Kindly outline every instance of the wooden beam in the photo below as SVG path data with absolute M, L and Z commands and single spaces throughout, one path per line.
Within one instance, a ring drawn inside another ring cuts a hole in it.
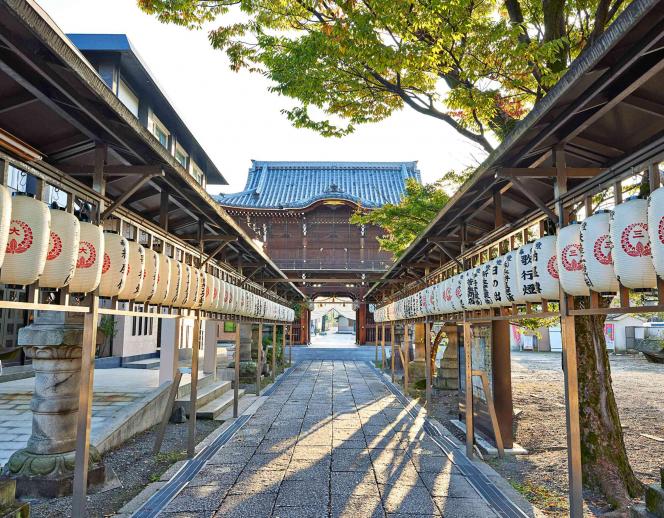
M 110 205 L 107 209 L 102 212 L 101 218 L 104 219 L 108 217 L 128 199 L 128 198 L 156 176 L 164 176 L 164 172 L 160 170 L 159 174 L 152 174 L 144 176 L 138 181 L 135 183 L 125 192 Z
M 496 178 L 556 178 L 559 170 L 555 167 L 536 167 L 534 168 L 497 168 L 495 174 Z M 607 169 L 597 167 L 591 168 L 572 167 L 574 168 L 566 168 L 567 178 L 592 178 L 607 171 Z
M 531 199 L 554 223 L 558 223 L 558 218 L 555 213 L 548 208 L 534 193 L 530 191 L 524 183 L 522 179 L 517 177 L 513 177 L 512 181 L 515 187 L 520 190 L 523 194 Z
M 200 267 L 201 269 L 213 258 L 220 252 L 229 244 L 234 241 L 237 241 L 237 238 L 232 238 L 228 237 L 225 241 L 221 243 L 218 247 L 214 249 L 212 253 L 208 255 L 208 257 L 202 262 Z
M 162 165 L 106 165 L 104 168 L 104 177 L 127 176 L 132 176 L 136 175 L 143 176 L 163 176 Z M 92 176 L 94 173 L 94 166 L 80 165 L 61 164 L 57 167 L 70 176 Z
M 430 239 L 426 240 L 438 247 L 441 251 L 457 264 L 459 267 L 463 269 L 463 265 L 446 247 L 446 246 L 437 241 Z
M 237 241 L 237 237 L 221 234 L 203 234 L 202 238 L 195 234 L 187 234 L 178 236 L 181 240 L 208 241 L 226 241 L 230 240 L 233 241 Z

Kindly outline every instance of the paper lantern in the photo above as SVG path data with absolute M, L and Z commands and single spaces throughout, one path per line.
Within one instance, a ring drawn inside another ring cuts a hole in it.
M 611 214 L 610 223 L 610 232 L 613 249 L 614 270 L 620 283 L 631 289 L 646 289 L 655 288 L 657 284 L 655 269 L 653 263 L 648 227 L 647 208 L 648 202 L 642 199 L 632 198 L 614 208 Z
M 520 294 L 526 302 L 536 302 L 542 299 L 539 293 L 539 287 L 536 282 L 532 259 L 532 244 L 527 244 L 520 247 L 517 251 L 517 284 Z
M 556 251 L 560 284 L 565 292 L 570 295 L 580 296 L 589 295 L 589 290 L 584 277 L 582 261 L 580 235 L 581 227 L 578 223 L 574 222 L 569 225 L 559 230 L 557 241 Z
M 197 269 L 198 280 L 197 289 L 197 297 L 194 303 L 194 308 L 198 309 L 202 307 L 205 302 L 206 294 L 208 286 L 207 283 L 208 278 L 206 272 L 198 268 Z
M 174 258 L 171 258 L 170 265 L 170 282 L 166 301 L 164 305 L 175 307 L 181 297 L 182 284 L 182 280 L 184 276 L 184 266 L 181 262 Z
M 542 299 L 551 300 L 559 300 L 559 279 L 556 252 L 556 244 L 557 240 L 556 236 L 544 236 L 536 241 L 533 245 L 531 253 L 534 277 L 539 292 Z
M 72 293 L 86 293 L 94 291 L 99 285 L 101 281 L 104 253 L 105 255 L 103 229 L 99 226 L 83 221 L 79 225 L 79 242 L 76 265 L 74 273 L 69 285 L 69 291 Z
M 503 255 L 491 261 L 491 283 L 492 297 L 494 302 L 493 307 L 507 306 L 511 306 L 511 301 L 508 299 L 506 291 L 504 266 L 505 258 Z
M 180 287 L 179 290 L 178 297 L 174 305 L 177 307 L 186 307 L 186 305 L 190 296 L 190 290 L 192 290 L 192 284 L 194 280 L 193 275 L 192 267 L 187 264 L 182 264 L 181 269 Z
M 5 186 L 0 184 L 0 266 L 2 265 L 5 256 L 9 235 L 9 231 L 11 223 L 12 203 L 12 198 L 9 189 Z
M 205 283 L 202 303 L 200 308 L 206 311 L 211 311 L 213 306 L 214 278 L 212 274 L 205 272 L 201 272 L 205 277 Z
M 517 271 L 518 255 L 517 251 L 511 251 L 504 255 L 503 268 L 504 282 L 507 299 L 511 304 L 524 304 L 526 301 L 524 296 L 518 284 L 518 275 Z
M 128 259 L 127 274 L 125 283 L 117 298 L 121 300 L 134 300 L 140 291 L 143 283 L 143 278 L 145 270 L 145 248 L 135 241 L 128 241 Z
M 479 267 L 480 272 L 479 285 L 479 293 L 483 308 L 494 307 L 494 302 L 492 294 L 492 286 L 491 275 L 492 261 L 487 262 Z
M 162 305 L 167 305 L 170 285 L 171 273 L 171 259 L 163 252 L 158 254 L 158 269 L 156 279 L 156 286 L 155 291 L 150 300 L 151 304 Z
M 597 212 L 583 221 L 581 225 L 580 236 L 582 263 L 585 281 L 591 290 L 602 293 L 616 293 L 619 288 L 618 281 L 615 274 L 613 260 L 613 246 L 610 235 L 610 211 L 606 210 Z
M 50 210 L 51 223 L 48 250 L 44 270 L 39 279 L 39 286 L 45 288 L 61 288 L 69 284 L 73 276 L 77 263 L 80 237 L 80 224 L 78 219 L 72 214 L 56 208 Z
M 651 246 L 652 259 L 654 268 L 657 274 L 660 278 L 664 278 L 664 187 L 660 187 L 652 192 L 648 199 L 648 209 L 647 207 L 648 222 L 649 238 Z
M 438 312 L 440 314 L 445 314 L 449 313 L 453 311 L 451 304 L 451 278 L 445 280 L 438 284 L 439 298 L 439 304 L 440 308 Z
M 143 303 L 147 302 L 155 295 L 157 287 L 159 268 L 159 254 L 155 251 L 148 248 L 144 248 L 145 257 L 141 288 L 135 298 L 137 302 Z
M 9 228 L 5 256 L 0 273 L 0 283 L 15 285 L 28 285 L 34 283 L 42 273 L 45 267 L 49 241 L 50 212 L 46 204 L 23 193 L 17 193 L 12 202 L 11 222 Z
M 195 309 L 199 309 L 201 304 L 203 295 L 202 291 L 205 287 L 205 279 L 204 275 L 205 274 L 201 275 L 201 270 L 197 268 L 192 266 L 192 286 L 190 295 L 187 302 L 187 307 Z
M 104 255 L 101 280 L 99 288 L 99 295 L 103 297 L 117 297 L 126 284 L 129 254 L 128 251 L 129 245 L 127 240 L 123 237 L 116 233 L 104 231 Z

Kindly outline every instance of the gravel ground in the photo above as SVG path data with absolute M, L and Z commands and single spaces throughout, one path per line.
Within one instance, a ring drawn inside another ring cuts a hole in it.
M 567 467 L 564 392 L 560 355 L 555 353 L 513 353 L 512 376 L 515 417 L 515 440 L 529 451 L 530 455 L 488 461 L 498 472 L 505 477 L 534 504 L 551 516 L 567 516 Z M 664 365 L 648 363 L 643 356 L 611 356 L 613 385 L 624 431 L 625 442 L 632 467 L 641 481 L 649 484 L 658 480 L 660 466 L 664 465 L 664 443 L 640 435 L 645 434 L 664 438 Z M 457 394 L 437 390 L 434 396 L 434 415 L 452 430 L 449 420 L 457 417 Z M 598 495 L 586 494 L 586 516 L 599 516 L 608 511 L 608 505 Z
M 121 483 L 120 487 L 88 496 L 88 517 L 102 517 L 112 515 L 135 496 L 147 485 L 156 480 L 174 463 L 186 457 L 187 424 L 168 424 L 160 455 L 153 455 L 152 450 L 156 433 L 156 427 L 136 436 L 118 448 L 106 453 L 103 457 L 106 466 L 112 468 Z M 58 498 L 31 504 L 31 517 L 38 518 L 71 517 L 71 497 Z M 223 423 L 219 421 L 197 420 L 197 444 Z

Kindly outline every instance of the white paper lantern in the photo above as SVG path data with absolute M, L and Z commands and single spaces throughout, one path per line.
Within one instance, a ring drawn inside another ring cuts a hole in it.
M 615 274 L 613 260 L 613 246 L 610 235 L 610 211 L 599 211 L 584 220 L 581 225 L 580 236 L 582 262 L 585 281 L 591 290 L 602 293 L 616 293 L 619 288 L 618 281 Z
M 578 223 L 574 222 L 569 225 L 559 230 L 556 247 L 556 251 L 560 284 L 565 292 L 570 295 L 580 296 L 589 295 L 589 290 L 584 278 L 582 262 L 580 235 L 581 226 Z
M 559 300 L 559 276 L 557 267 L 556 246 L 557 239 L 556 236 L 543 236 L 533 244 L 531 254 L 535 281 L 538 286 L 538 290 L 542 299 L 551 300 Z
M 99 226 L 86 222 L 80 222 L 79 231 L 80 231 L 76 267 L 73 277 L 69 284 L 69 291 L 72 293 L 88 293 L 94 291 L 99 285 L 101 281 L 104 253 L 105 255 L 103 229 Z
M 494 307 L 494 302 L 492 294 L 492 283 L 491 276 L 492 260 L 478 267 L 480 271 L 479 286 L 479 293 L 483 308 Z
M 181 271 L 182 273 L 180 281 L 180 286 L 177 301 L 176 299 L 175 306 L 178 307 L 186 307 L 188 301 L 190 297 L 190 291 L 193 289 L 192 284 L 194 280 L 192 268 L 189 264 L 182 264 Z
M 181 291 L 183 290 L 182 281 L 185 273 L 183 264 L 175 258 L 171 258 L 170 265 L 170 280 L 167 299 L 164 305 L 176 307 L 182 296 Z
M 143 278 L 145 270 L 145 248 L 135 241 L 128 241 L 128 261 L 126 281 L 122 289 L 117 297 L 121 300 L 134 300 L 140 291 L 143 283 Z
M 104 231 L 104 257 L 102 269 L 102 275 L 99 290 L 99 295 L 103 297 L 117 297 L 126 284 L 129 254 L 128 251 L 129 245 L 127 240 L 123 237 L 116 233 Z
M 204 273 L 202 276 L 200 269 L 192 266 L 192 272 L 193 280 L 192 289 L 190 295 L 188 299 L 188 307 L 195 309 L 199 309 L 202 302 L 203 292 L 202 290 L 205 288 L 205 280 Z
M 660 278 L 664 278 L 664 187 L 660 187 L 652 192 L 648 199 L 648 207 L 647 211 L 648 217 L 648 226 L 652 257 L 654 269 Z
M 539 287 L 536 282 L 532 259 L 532 244 L 527 244 L 520 247 L 517 251 L 517 285 L 521 295 L 526 302 L 536 302 L 542 299 L 539 293 Z
M 158 267 L 155 292 L 149 301 L 153 304 L 160 305 L 167 305 L 170 285 L 171 273 L 171 259 L 163 252 L 158 254 Z
M 503 270 L 505 290 L 508 302 L 512 304 L 524 304 L 526 301 L 524 296 L 520 289 L 518 282 L 518 274 L 517 270 L 518 256 L 518 252 L 513 250 L 504 255 Z
M 610 232 L 613 249 L 614 269 L 619 282 L 630 289 L 646 289 L 655 288 L 657 284 L 656 275 L 652 259 L 651 245 L 648 230 L 647 209 L 648 201 L 634 198 L 616 206 L 612 212 L 610 222 Z
M 57 209 L 50 209 L 51 218 L 49 244 L 44 270 L 39 279 L 39 286 L 45 288 L 61 288 L 69 284 L 73 276 L 77 263 L 80 237 L 80 222 L 73 214 Z
M 11 219 L 5 256 L 0 273 L 0 283 L 15 285 L 29 285 L 35 282 L 43 272 L 45 266 L 49 240 L 50 213 L 46 204 L 29 196 L 19 195 L 13 197 Z
M 492 261 L 491 266 L 491 282 L 492 296 L 494 303 L 494 307 L 510 306 L 512 301 L 508 300 L 506 291 L 504 266 L 505 258 L 504 256 L 500 256 Z
M 9 231 L 11 223 L 12 199 L 9 189 L 5 186 L 0 184 L 0 266 L 2 265 L 5 256 L 9 235 Z
M 158 279 L 159 267 L 159 254 L 155 251 L 148 248 L 144 248 L 145 257 L 144 262 L 144 267 L 141 287 L 135 299 L 137 302 L 144 303 L 150 301 L 156 292 Z

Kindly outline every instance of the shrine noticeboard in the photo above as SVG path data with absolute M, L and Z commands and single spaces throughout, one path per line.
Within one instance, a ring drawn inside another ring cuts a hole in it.
M 487 375 L 505 448 L 511 448 L 513 443 L 512 430 L 512 414 L 513 410 L 511 388 L 510 344 L 509 323 L 504 320 L 471 325 L 471 358 L 473 371 L 484 371 Z M 495 440 L 486 398 L 480 377 L 472 377 L 472 385 L 474 406 L 475 424 L 482 434 Z M 465 419 L 465 395 L 466 391 L 465 368 L 465 347 L 462 328 L 458 327 L 459 347 L 459 409 L 460 417 Z

